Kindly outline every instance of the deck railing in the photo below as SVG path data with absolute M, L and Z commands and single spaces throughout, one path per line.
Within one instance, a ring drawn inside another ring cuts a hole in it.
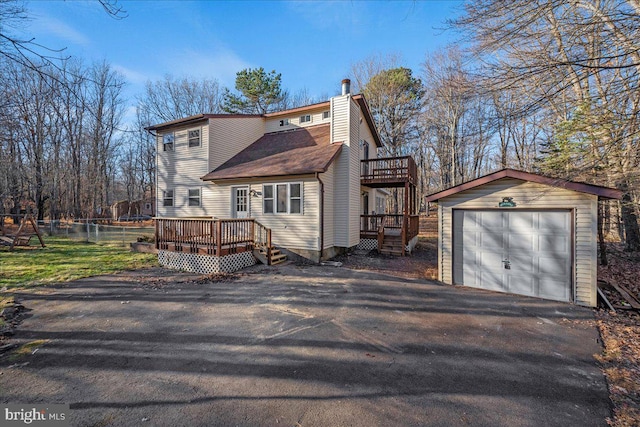
M 417 167 L 414 159 L 410 156 L 404 156 L 402 157 L 392 157 L 372 159 L 365 160 L 361 160 L 361 182 L 363 185 L 370 184 L 395 184 L 407 182 L 415 183 L 417 175 Z
M 256 227 L 257 222 L 252 219 L 192 219 L 170 218 L 157 218 L 155 222 L 156 228 L 156 248 L 160 250 L 195 253 L 220 256 L 254 249 L 256 242 L 256 229 L 264 229 L 269 235 L 269 242 L 271 230 L 261 225 Z
M 361 220 L 360 237 L 366 239 L 381 239 L 385 229 L 399 229 L 405 245 L 419 233 L 419 215 L 410 215 L 406 217 L 401 214 L 381 214 L 379 215 L 361 215 Z
M 361 221 L 360 230 L 361 238 L 374 238 L 377 236 L 378 230 L 384 221 L 385 215 L 361 215 Z
M 410 215 L 409 217 L 408 240 L 410 240 L 419 234 L 419 215 Z

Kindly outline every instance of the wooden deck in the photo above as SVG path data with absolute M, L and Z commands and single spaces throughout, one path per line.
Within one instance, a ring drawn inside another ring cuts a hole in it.
M 280 257 L 279 261 L 283 258 L 272 244 L 272 231 L 253 219 L 166 218 L 156 218 L 156 249 L 166 251 L 214 256 L 218 257 L 250 251 L 258 251 L 264 254 L 270 264 L 274 257 Z

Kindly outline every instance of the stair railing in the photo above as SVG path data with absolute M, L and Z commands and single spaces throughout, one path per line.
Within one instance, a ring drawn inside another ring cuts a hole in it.
M 254 241 L 255 247 L 259 249 L 263 246 L 266 250 L 267 264 L 271 266 L 272 244 L 272 230 L 266 227 L 257 221 L 254 220 Z
M 384 240 L 384 231 L 385 227 L 384 225 L 384 221 L 381 221 L 379 228 L 378 226 L 377 235 L 377 243 L 378 251 L 381 252 Z

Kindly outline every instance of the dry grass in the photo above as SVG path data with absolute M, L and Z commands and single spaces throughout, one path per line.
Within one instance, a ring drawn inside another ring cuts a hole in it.
M 596 313 L 597 324 L 600 332 L 604 347 L 603 353 L 597 356 L 608 382 L 611 400 L 613 405 L 613 417 L 608 421 L 610 426 L 621 427 L 640 426 L 640 314 L 634 310 L 618 310 L 614 313 L 602 310 Z M 609 243 L 609 265 L 605 267 L 599 266 L 598 275 L 599 280 L 624 286 L 637 298 L 640 294 L 640 254 L 631 252 L 625 252 L 622 243 Z M 613 287 L 605 287 L 608 297 L 614 305 L 621 307 L 629 307 Z
M 604 347 L 604 352 L 596 357 L 601 364 L 609 386 L 610 397 L 613 404 L 613 417 L 608 421 L 609 425 L 616 427 L 627 427 L 640 425 L 640 329 L 638 325 L 640 317 L 637 313 L 613 313 L 605 311 L 601 311 L 596 314 L 597 321 Z
M 12 362 L 16 362 L 22 358 L 35 353 L 37 349 L 48 342 L 48 340 L 37 340 L 24 344 L 15 350 L 9 355 L 8 360 Z

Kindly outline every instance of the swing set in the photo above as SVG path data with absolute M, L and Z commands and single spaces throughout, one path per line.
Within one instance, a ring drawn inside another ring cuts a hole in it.
M 10 251 L 13 251 L 15 246 L 27 247 L 31 246 L 30 241 L 32 237 L 37 236 L 43 249 L 45 244 L 34 217 L 30 214 L 25 215 L 17 216 L 12 216 L 13 220 L 12 224 L 5 223 L 5 217 L 0 216 L 0 245 L 8 246 Z M 16 228 L 15 224 L 17 218 L 20 225 Z

